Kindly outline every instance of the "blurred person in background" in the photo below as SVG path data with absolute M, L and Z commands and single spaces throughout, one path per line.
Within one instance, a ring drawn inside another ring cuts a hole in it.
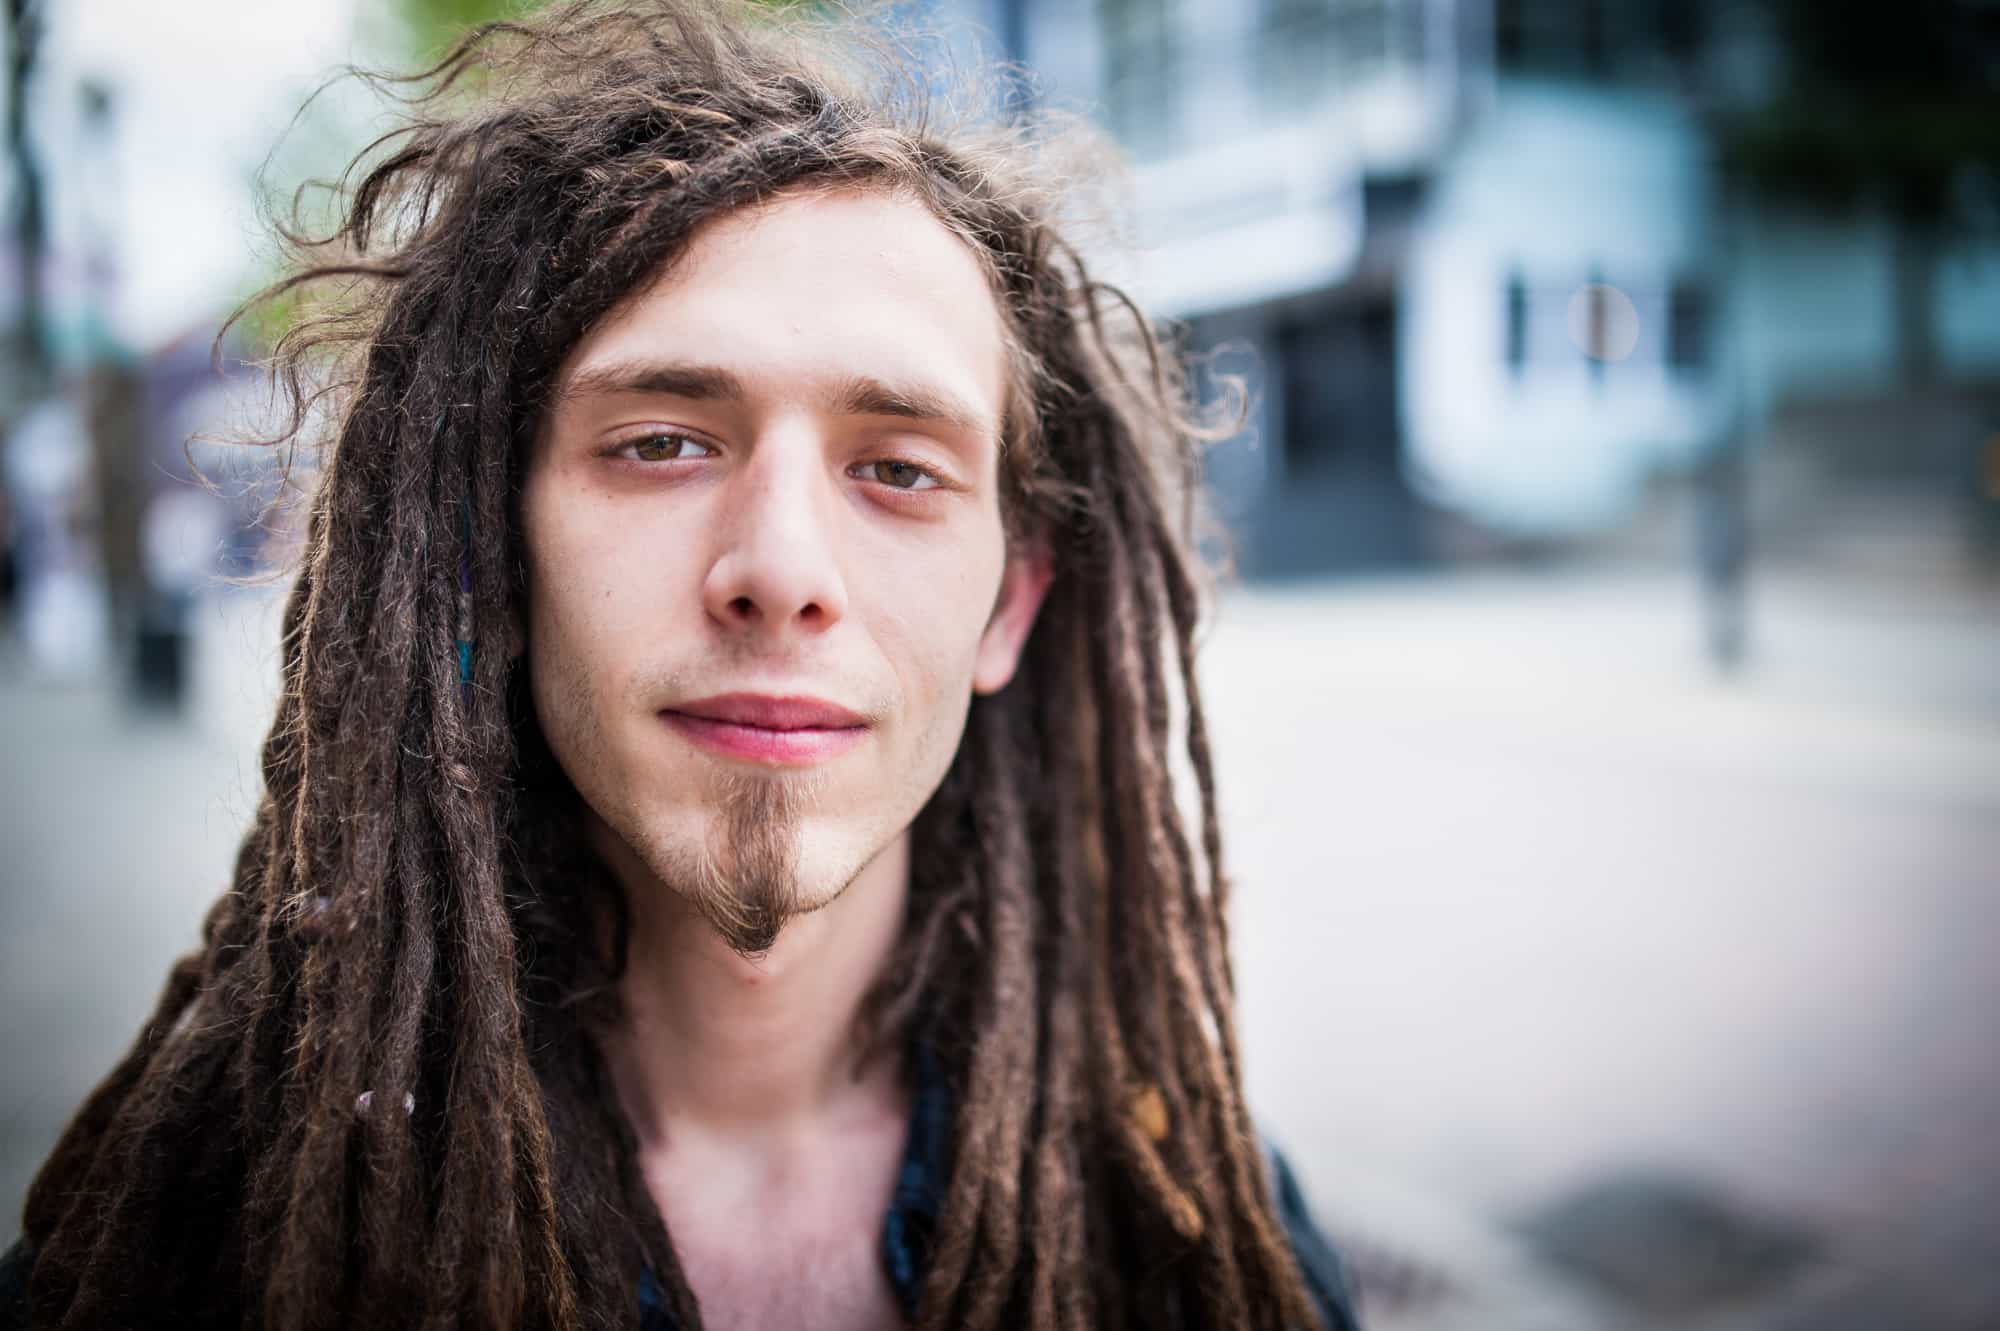
M 10 627 L 18 584 L 18 564 L 16 552 L 16 524 L 11 496 L 5 488 L 0 488 L 0 627 Z
M 0 1282 L 4 1326 L 951 1327 L 1351 1327 L 1338 1264 L 1244 1103 L 1215 793 L 1192 644 L 1207 587 L 1190 542 L 1198 443 L 1213 435 L 1148 320 L 1088 272 L 1059 222 L 1053 137 L 958 119 L 871 41 L 726 5 L 585 4 L 469 38 L 416 89 L 411 122 L 362 170 L 331 243 L 303 244 L 296 277 L 322 298 L 278 349 L 302 433 L 325 366 L 341 399 L 283 632 L 283 692 L 264 752 L 265 791 L 230 884 L 132 1049 L 82 1107 L 38 1176 Z M 1181 816 L 1175 768 L 1192 769 L 1199 826 Z

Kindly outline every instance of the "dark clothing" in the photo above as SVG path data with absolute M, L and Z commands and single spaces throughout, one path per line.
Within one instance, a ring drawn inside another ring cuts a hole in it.
M 935 1060 L 919 1053 L 906 1151 L 880 1237 L 884 1267 L 907 1318 L 914 1319 L 933 1234 L 942 1207 L 949 1170 L 952 1106 L 950 1088 Z M 1356 1323 L 1338 1258 L 1313 1222 L 1300 1187 L 1283 1157 L 1267 1145 L 1279 1217 L 1328 1331 L 1356 1331 Z M 29 1253 L 25 1239 L 0 1259 L 0 1331 L 26 1331 Z M 640 1331 L 677 1331 L 650 1269 L 642 1277 Z

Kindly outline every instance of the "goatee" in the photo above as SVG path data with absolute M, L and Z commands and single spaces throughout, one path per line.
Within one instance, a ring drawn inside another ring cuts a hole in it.
M 797 773 L 732 773 L 725 781 L 708 849 L 696 882 L 690 885 L 696 909 L 731 949 L 747 959 L 759 959 L 769 952 L 784 925 L 803 911 L 798 882 L 800 826 L 815 783 Z

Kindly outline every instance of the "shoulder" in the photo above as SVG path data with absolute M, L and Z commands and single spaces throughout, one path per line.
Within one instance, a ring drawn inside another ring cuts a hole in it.
M 27 1331 L 29 1310 L 28 1297 L 29 1276 L 33 1265 L 33 1252 L 26 1239 L 22 1238 L 0 1256 L 0 1331 Z
M 1358 1323 L 1342 1265 L 1336 1251 L 1314 1221 L 1301 1185 L 1283 1154 L 1266 1138 L 1262 1144 L 1270 1167 L 1278 1214 L 1308 1287 L 1328 1331 L 1358 1331 Z

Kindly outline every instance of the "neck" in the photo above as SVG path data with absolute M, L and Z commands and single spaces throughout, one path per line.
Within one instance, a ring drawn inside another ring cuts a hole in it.
M 857 1067 L 855 1038 L 860 1007 L 886 965 L 902 926 L 908 887 L 908 834 L 891 843 L 828 905 L 787 922 L 767 954 L 752 961 L 733 951 L 678 894 L 655 880 L 626 880 L 631 906 L 630 948 L 618 1022 L 601 1040 L 610 1073 L 642 1149 L 662 1145 L 675 1136 L 749 1140 L 798 1135 L 849 1105 L 893 1094 L 900 1074 L 899 1059 L 883 1056 Z

